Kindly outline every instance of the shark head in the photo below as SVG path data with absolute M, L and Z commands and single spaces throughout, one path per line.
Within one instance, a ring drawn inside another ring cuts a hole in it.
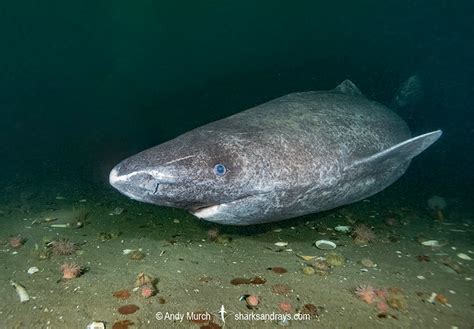
M 271 178 L 271 168 L 263 161 L 254 142 L 257 138 L 244 133 L 232 134 L 203 129 L 196 129 L 172 140 L 139 153 L 122 161 L 111 170 L 109 177 L 110 184 L 123 194 L 135 200 L 159 205 L 185 209 L 202 219 L 227 224 L 243 224 L 247 215 L 255 211 L 256 203 L 264 203 L 265 196 L 274 190 Z

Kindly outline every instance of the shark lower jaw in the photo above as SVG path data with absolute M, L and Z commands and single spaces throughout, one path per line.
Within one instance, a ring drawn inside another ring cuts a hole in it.
M 205 219 L 214 217 L 215 216 L 219 213 L 219 209 L 223 207 L 226 204 L 216 204 L 218 205 L 214 205 L 203 207 L 201 207 L 195 210 L 191 210 L 190 213 L 197 217 L 201 219 Z
M 251 210 L 255 208 L 255 202 L 265 197 L 269 192 L 262 192 L 244 196 L 224 203 L 207 205 L 201 207 L 188 210 L 192 215 L 204 220 L 220 224 L 233 225 L 250 225 L 246 219 L 253 211 Z

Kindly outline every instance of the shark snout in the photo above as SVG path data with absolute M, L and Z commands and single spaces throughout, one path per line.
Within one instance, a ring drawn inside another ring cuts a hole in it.
M 133 199 L 140 201 L 146 201 L 152 196 L 157 195 L 160 185 L 167 184 L 174 184 L 177 180 L 165 170 L 167 168 L 147 168 L 130 171 L 124 164 L 120 163 L 112 169 L 109 175 L 109 181 L 111 185 L 123 194 Z

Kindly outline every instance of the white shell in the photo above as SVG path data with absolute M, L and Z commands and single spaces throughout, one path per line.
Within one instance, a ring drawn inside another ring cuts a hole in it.
M 431 295 L 427 300 L 429 303 L 433 303 L 434 304 L 435 299 L 437 295 L 435 292 L 432 292 Z
M 437 240 L 425 240 L 427 241 L 423 241 L 421 244 L 425 246 L 435 247 L 439 247 L 440 245 L 439 241 Z
M 28 302 L 30 298 L 24 286 L 13 281 L 10 281 L 10 283 L 16 290 L 16 291 L 21 303 Z
M 351 226 L 339 225 L 335 227 L 334 230 L 338 232 L 345 233 L 349 233 L 351 230 L 352 229 Z
M 105 329 L 105 323 L 101 321 L 95 321 L 87 325 L 86 329 Z
M 39 269 L 36 267 L 30 267 L 27 271 L 28 274 L 33 274 L 39 272 Z
M 116 215 L 120 215 L 124 212 L 124 208 L 118 207 L 117 207 L 113 210 L 113 214 Z
M 280 247 L 286 247 L 288 244 L 288 242 L 277 242 L 273 245 Z
M 467 260 L 472 260 L 472 258 L 466 254 L 462 253 L 458 253 L 457 256 L 462 259 Z
M 136 250 L 130 249 L 125 249 L 122 251 L 124 255 L 127 255 Z
M 334 249 L 336 248 L 336 244 L 334 242 L 327 240 L 319 240 L 315 242 L 315 244 L 318 249 L 327 250 Z

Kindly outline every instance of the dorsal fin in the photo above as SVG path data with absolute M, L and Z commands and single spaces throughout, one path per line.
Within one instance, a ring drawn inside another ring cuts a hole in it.
M 357 86 L 351 81 L 347 79 L 346 79 L 336 87 L 333 91 L 344 94 L 348 95 L 357 96 L 363 96 L 363 95 Z

